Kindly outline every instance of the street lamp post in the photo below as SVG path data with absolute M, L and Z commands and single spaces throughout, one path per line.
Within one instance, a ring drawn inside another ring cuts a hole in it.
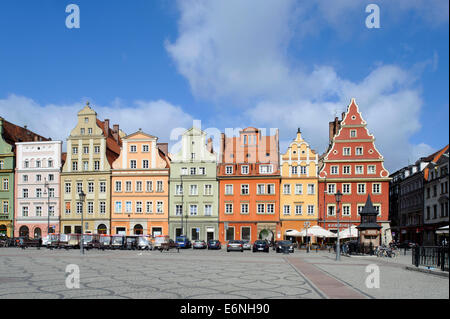
M 339 230 L 340 226 L 339 221 L 339 216 L 340 208 L 339 204 L 341 200 L 342 196 L 342 194 L 339 189 L 338 191 L 335 195 L 337 206 L 337 214 L 336 212 L 337 218 L 337 236 L 336 255 L 336 261 L 340 261 L 340 247 Z
M 308 229 L 310 225 L 310 223 L 309 222 L 305 222 L 304 224 L 306 227 L 306 252 L 309 253 L 309 244 Z
M 80 193 L 79 192 L 79 197 L 81 204 L 81 228 L 80 245 L 80 252 L 83 256 L 84 255 L 84 251 L 83 234 L 83 208 L 85 197 L 86 196 L 82 189 Z
M 182 172 L 180 176 L 181 180 L 181 184 L 182 198 L 182 202 L 181 219 L 181 235 L 184 235 L 183 221 L 184 209 L 184 189 L 183 178 L 183 174 Z

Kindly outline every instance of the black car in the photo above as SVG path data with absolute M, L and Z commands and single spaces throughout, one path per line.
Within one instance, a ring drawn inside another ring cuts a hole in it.
M 294 253 L 294 245 L 291 241 L 285 240 L 282 241 L 278 241 L 277 240 L 275 249 L 277 253 L 280 253 L 284 251 L 284 249 L 287 249 L 290 253 Z
M 221 249 L 221 242 L 218 240 L 209 240 L 207 244 L 207 246 L 208 250 L 213 249 Z
M 268 242 L 265 240 L 256 240 L 253 245 L 253 252 L 256 252 L 261 251 L 269 253 L 269 249 L 270 249 Z
M 409 249 L 413 247 L 415 247 L 416 244 L 410 240 L 406 240 L 400 244 L 399 247 L 403 249 L 404 248 Z

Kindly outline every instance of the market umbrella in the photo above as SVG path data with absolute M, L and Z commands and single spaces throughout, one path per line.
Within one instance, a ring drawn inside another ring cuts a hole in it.
M 342 238 L 357 238 L 358 236 L 358 229 L 355 227 L 357 226 L 352 225 L 350 229 L 350 232 L 348 228 L 346 228 L 342 231 L 339 232 L 339 237 Z
M 303 229 L 300 233 L 301 233 L 301 236 L 307 236 L 324 237 L 335 237 L 337 236 L 333 233 L 317 225 L 316 225 L 307 229 Z
M 303 236 L 302 233 L 296 230 L 289 230 L 284 233 L 288 236 L 297 237 Z

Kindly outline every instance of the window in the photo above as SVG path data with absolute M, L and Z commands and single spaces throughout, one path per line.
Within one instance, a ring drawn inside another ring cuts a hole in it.
M 300 166 L 300 174 L 302 175 L 306 175 L 307 173 L 307 171 L 306 166 Z
M 198 195 L 198 186 L 196 185 L 190 185 L 190 195 Z
M 295 208 L 295 214 L 298 215 L 302 215 L 302 205 L 296 205 Z
M 102 215 L 106 214 L 106 202 L 102 201 L 100 201 L 100 214 Z
M 257 213 L 260 214 L 264 214 L 265 212 L 265 205 L 263 204 L 257 204 Z
M 343 194 L 351 194 L 351 184 L 343 184 Z
M 95 146 L 94 149 L 94 153 L 99 154 L 100 152 L 100 146 Z
M 233 185 L 225 185 L 225 195 L 233 195 Z
M 245 203 L 246 204 L 241 204 L 241 214 L 248 214 L 249 212 L 249 204 Z
M 78 164 L 75 160 L 73 163 L 72 161 L 72 169 L 73 171 L 77 171 L 78 169 Z
M 88 182 L 88 193 L 94 193 L 94 182 Z
M 74 154 L 78 154 L 78 147 L 73 147 L 72 150 L 73 155 Z
M 161 214 L 163 213 L 163 202 L 161 201 L 157 201 L 156 206 L 156 213 Z
M 286 215 L 290 215 L 291 213 L 290 209 L 290 205 L 284 205 L 283 210 L 283 214 Z
M 22 207 L 22 216 L 24 217 L 28 217 L 29 209 L 27 206 L 23 206 L 25 207 Z
M 274 195 L 275 193 L 275 184 L 267 184 L 267 194 Z
M 315 185 L 313 184 L 308 184 L 308 195 L 314 195 L 315 193 Z
M 84 120 L 85 123 L 88 123 L 89 122 L 89 118 L 87 117 L 85 117 Z
M 53 161 L 52 160 L 48 160 L 48 166 L 49 168 L 53 167 Z
M 83 170 L 85 171 L 89 170 L 89 162 L 87 161 L 83 161 Z
M 191 167 L 190 170 L 190 175 L 196 175 L 196 168 L 195 167 Z
M 333 205 L 328 205 L 327 209 L 328 207 L 327 212 L 328 216 L 334 216 L 335 214 L 335 206 Z
M 65 214 L 67 215 L 71 214 L 71 203 L 69 202 L 65 202 Z
M 303 192 L 303 188 L 302 186 L 304 185 L 300 184 L 296 184 L 295 187 L 295 194 L 297 195 L 301 195 Z
M 177 216 L 181 216 L 182 214 L 182 206 L 181 204 L 177 204 L 175 208 L 175 215 Z
M 298 173 L 298 171 L 297 166 L 292 166 L 291 169 L 291 174 L 293 174 L 297 175 Z
M 183 188 L 181 184 L 179 184 L 174 187 L 176 187 L 175 190 L 176 195 L 182 195 L 183 193 Z
M 343 166 L 343 174 L 351 174 L 351 166 Z
M 186 167 L 182 168 L 181 169 L 181 175 L 187 175 L 188 170 L 187 169 Z
M 204 186 L 204 195 L 212 195 L 212 185 L 208 184 Z
M 268 174 L 273 173 L 273 166 L 271 165 L 260 165 L 259 168 L 259 173 L 262 174 Z
M 284 184 L 283 187 L 283 192 L 285 195 L 290 194 L 291 194 L 291 185 L 289 184 Z
M 55 196 L 55 189 L 53 188 L 49 188 L 49 196 L 50 198 L 54 198 Z
M 241 195 L 248 195 L 249 193 L 249 185 L 247 184 L 241 184 Z
M 330 194 L 335 194 L 336 188 L 336 184 L 328 184 L 328 189 L 327 193 Z
M 142 192 L 142 181 L 136 181 L 136 187 L 135 191 L 138 192 Z
M 41 198 L 42 196 L 42 189 L 41 188 L 37 188 L 36 191 L 36 196 L 37 198 Z
M 136 201 L 136 213 L 140 213 L 144 212 L 142 210 L 142 202 L 140 201 Z
M 22 193 L 23 198 L 28 198 L 28 189 L 24 189 L 23 188 Z
M 93 212 L 94 208 L 94 203 L 92 202 L 88 202 L 87 205 L 87 212 L 89 215 L 93 215 L 94 211 Z
M 147 201 L 146 204 L 146 213 L 153 213 L 153 202 L 151 201 Z
M 118 192 L 122 192 L 122 182 L 120 181 L 116 181 L 115 184 L 115 191 Z
M 42 207 L 40 206 L 36 206 L 36 217 L 41 217 L 42 215 Z
M 147 181 L 146 184 L 146 191 L 149 192 L 153 192 L 153 182 L 151 181 Z
M 191 153 L 191 160 L 195 160 L 195 153 Z
M 131 160 L 130 163 L 130 168 L 132 169 L 136 169 L 137 167 L 137 161 L 135 160 Z
M 37 176 L 36 174 L 36 181 L 40 182 L 42 179 L 42 175 L 38 174 Z
M 149 167 L 149 161 L 147 160 L 143 160 L 142 162 L 142 166 L 144 169 L 148 169 Z
M 80 194 L 82 191 L 82 186 L 83 186 L 82 182 L 77 182 L 77 194 Z
M 88 146 L 84 146 L 83 149 L 83 154 L 89 154 L 89 147 Z
M 307 210 L 307 214 L 310 215 L 314 215 L 314 205 L 308 205 Z
M 28 175 L 23 175 L 23 182 L 28 182 Z
M 358 184 L 357 188 L 358 192 L 358 194 L 365 194 L 366 192 L 366 184 Z
M 137 151 L 137 146 L 135 145 L 130 145 L 130 152 L 132 153 L 136 153 Z
M 27 168 L 29 168 L 29 161 L 25 161 L 24 163 L 24 167 Z
M 373 204 L 373 205 L 375 209 L 378 213 L 378 216 L 382 215 L 381 214 L 381 205 L 379 204 Z
M 36 162 L 36 167 L 39 168 L 41 167 L 41 162 L 42 161 L 38 160 Z
M 195 205 L 190 205 L 190 216 L 197 216 L 198 212 L 198 206 L 194 204 Z
M 257 193 L 258 195 L 265 194 L 265 184 L 258 184 L 257 187 Z
M 126 181 L 125 184 L 126 186 L 125 191 L 127 192 L 131 192 L 132 190 L 132 182 L 130 181 Z
M 374 165 L 368 165 L 367 170 L 367 174 L 376 174 L 376 166 Z
M 361 147 L 356 147 L 356 151 L 355 154 L 358 155 L 363 155 L 363 148 Z
M 92 131 L 93 133 L 92 129 L 93 128 L 88 128 L 88 135 L 92 135 Z
M 356 166 L 355 167 L 355 173 L 358 174 L 363 174 L 364 170 L 363 171 L 363 167 L 362 165 L 358 165 Z
M 343 204 L 342 207 L 342 215 L 345 216 L 351 216 L 351 205 L 349 204 Z
M 233 174 L 233 166 L 226 166 L 226 174 Z
M 65 192 L 66 194 L 70 194 L 71 192 L 71 183 L 65 183 Z
M 267 214 L 274 214 L 274 212 L 275 204 L 270 203 L 270 204 L 265 205 L 267 206 Z
M 157 190 L 155 191 L 159 192 L 163 192 L 163 181 L 157 181 Z
M 377 183 L 373 183 L 375 184 L 372 184 L 372 193 L 375 194 L 381 194 L 381 184 Z
M 122 202 L 120 201 L 116 201 L 115 204 L 115 213 L 122 213 Z
M 346 156 L 350 156 L 351 154 L 351 148 L 349 147 L 344 147 L 343 150 L 343 155 Z
M 76 214 L 81 215 L 83 206 L 81 202 L 77 202 L 76 205 Z
M 249 172 L 249 166 L 247 165 L 243 165 L 245 166 L 241 166 L 241 174 L 248 174 Z
M 204 215 L 207 216 L 212 216 L 212 205 L 208 204 L 207 203 L 204 207 Z
M 54 181 L 54 174 L 49 174 L 49 175 L 48 178 L 49 176 L 49 181 Z
M 4 162 L 2 159 L 0 162 L 0 169 L 4 169 Z
M 98 171 L 99 169 L 100 171 L 100 161 L 94 161 L 94 170 Z
M 142 145 L 142 152 L 149 152 L 149 145 L 145 144 L 146 145 Z
M 55 207 L 53 206 L 49 206 L 49 214 L 51 217 L 55 216 Z
M 200 167 L 199 170 L 199 174 L 202 175 L 206 175 L 206 168 L 204 167 Z
M 331 166 L 331 174 L 334 175 L 338 174 L 339 168 L 338 166 Z
M 234 204 L 228 203 L 226 204 L 225 205 L 225 213 L 228 214 L 233 214 L 233 205 Z
M 351 130 L 350 133 L 350 137 L 352 138 L 356 138 L 357 137 L 357 133 L 356 130 Z

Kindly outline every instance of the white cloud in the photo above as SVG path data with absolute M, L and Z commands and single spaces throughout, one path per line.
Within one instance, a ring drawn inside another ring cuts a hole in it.
M 91 106 L 97 113 L 99 120 L 110 119 L 110 127 L 114 124 L 119 124 L 120 128 L 127 134 L 135 133 L 140 127 L 145 132 L 157 136 L 160 142 L 169 142 L 170 134 L 172 129 L 179 127 L 189 128 L 192 124 L 193 118 L 182 110 L 180 106 L 175 106 L 163 100 L 151 101 L 135 101 L 129 105 L 118 99 L 116 99 L 108 106 L 97 105 L 91 102 Z M 86 102 L 79 102 L 63 105 L 49 104 L 45 105 L 41 105 L 29 98 L 12 94 L 4 99 L 0 99 L 0 114 L 8 121 L 20 126 L 26 125 L 31 130 L 46 137 L 50 137 L 54 140 L 61 140 L 65 142 L 71 131 L 76 125 L 77 121 L 77 114 L 84 106 Z
M 356 98 L 370 131 L 375 135 L 377 147 L 386 158 L 386 167 L 391 170 L 407 164 L 407 158 L 432 148 L 423 143 L 420 147 L 409 142 L 410 137 L 421 129 L 419 118 L 423 104 L 416 70 L 405 70 L 395 65 L 379 65 L 372 70 L 368 70 L 365 78 L 360 81 L 353 81 L 340 77 L 334 68 L 326 65 L 307 66 L 302 64 L 301 57 L 292 57 L 288 53 L 292 41 L 300 41 L 300 45 L 306 46 L 305 36 L 320 32 L 321 28 L 334 27 L 343 29 L 353 13 L 361 11 L 357 16 L 363 26 L 366 14 L 365 7 L 368 3 L 351 0 L 314 2 L 241 0 L 218 1 L 183 0 L 178 2 L 180 11 L 179 35 L 175 42 L 166 42 L 166 48 L 181 74 L 189 81 L 193 94 L 200 98 L 230 105 L 226 101 L 237 101 L 242 107 L 240 114 L 233 110 L 234 118 L 254 126 L 279 127 L 283 146 L 295 136 L 296 128 L 301 127 L 307 139 L 318 152 L 323 152 L 328 145 L 328 122 L 345 110 L 352 97 Z M 427 2 L 419 0 L 407 1 L 400 0 L 397 5 L 391 1 L 379 1 L 382 12 L 386 13 L 385 19 L 395 19 L 412 11 L 430 24 L 448 22 L 448 14 L 431 8 Z M 445 1 L 440 1 L 439 7 L 449 6 Z

